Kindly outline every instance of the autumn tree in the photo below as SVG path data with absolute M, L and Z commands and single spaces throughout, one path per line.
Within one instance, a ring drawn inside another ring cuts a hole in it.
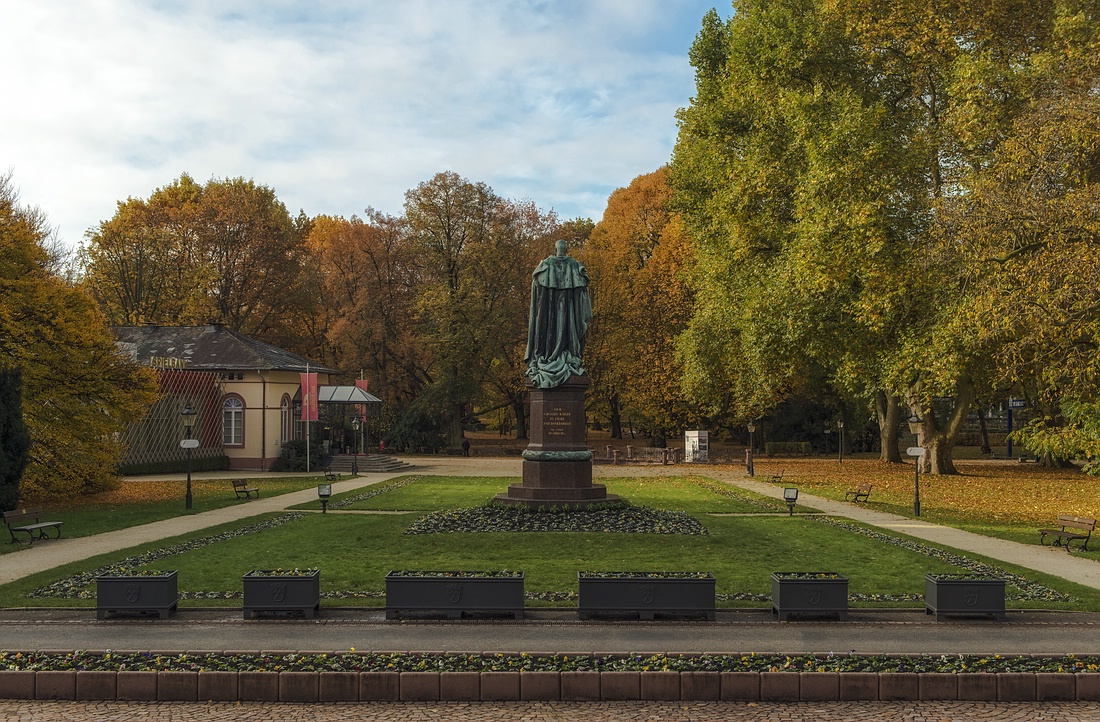
M 222 323 L 236 331 L 293 346 L 279 328 L 295 305 L 307 299 L 303 282 L 305 229 L 293 220 L 272 189 L 242 178 L 213 180 L 202 186 L 185 174 L 172 183 L 153 192 L 148 200 L 132 198 L 119 203 L 116 215 L 89 232 L 85 252 L 85 283 L 113 325 Z
M 43 245 L 49 234 L 43 214 L 20 206 L 9 178 L 0 178 L 0 369 L 21 369 L 23 382 L 23 415 L 30 434 L 30 462 L 23 477 L 22 496 L 31 498 L 62 497 L 109 488 L 117 482 L 114 473 L 122 450 L 116 436 L 128 422 L 136 421 L 155 398 L 155 384 L 151 372 L 122 355 L 92 297 L 51 271 L 50 259 Z
M 1056 17 L 1050 45 L 1020 82 L 1031 86 L 1031 101 L 1006 134 L 988 167 L 969 184 L 968 193 L 944 202 L 944 235 L 961 240 L 970 313 L 959 319 L 982 319 L 983 341 L 991 347 L 995 383 L 1027 399 L 1037 414 L 1031 425 L 1017 436 L 1054 464 L 1076 457 L 1094 457 L 1100 445 L 1100 416 L 1095 399 L 1100 391 L 1096 370 L 1100 365 L 1100 220 L 1100 104 L 1094 89 L 1100 74 L 1100 16 L 1081 13 Z
M 497 241 L 494 245 L 496 275 L 493 280 L 492 313 L 488 320 L 493 329 L 486 348 L 489 358 L 485 380 L 487 405 L 508 408 L 516 422 L 516 439 L 528 439 L 526 407 L 528 393 L 525 358 L 527 340 L 531 274 L 540 260 L 551 253 L 557 238 L 565 238 L 572 247 L 582 245 L 590 229 L 581 221 L 571 221 L 560 225 L 554 212 L 543 212 L 533 202 L 529 201 L 505 201 L 496 222 Z
M 612 438 L 622 438 L 622 414 L 626 407 L 639 414 L 658 438 L 686 423 L 687 413 L 680 384 L 681 372 L 674 341 L 689 319 L 692 297 L 686 283 L 686 270 L 693 255 L 677 217 L 669 209 L 671 190 L 666 167 L 639 177 L 611 195 L 602 220 L 595 226 L 582 254 L 593 281 L 593 318 L 584 360 L 593 382 L 592 393 L 600 400 L 609 415 Z
M 500 199 L 485 183 L 472 182 L 446 171 L 408 191 L 405 198 L 405 220 L 408 225 L 410 245 L 419 266 L 419 285 L 412 310 L 419 338 L 430 357 L 429 384 L 418 401 L 438 414 L 446 428 L 446 442 L 454 448 L 462 441 L 462 421 L 485 396 L 485 387 L 496 365 L 509 367 L 497 377 L 512 385 L 517 374 L 516 353 L 526 337 L 518 333 L 521 315 L 517 307 L 525 304 L 530 283 L 531 240 L 542 233 L 543 220 L 530 217 L 534 208 Z M 497 383 L 498 392 L 508 389 Z
M 7 369 L 0 367 L 0 511 L 8 511 L 17 507 L 20 496 L 20 483 L 25 469 L 29 461 L 30 437 L 23 419 L 22 388 L 22 374 L 18 368 Z
M 377 395 L 387 402 L 409 403 L 430 383 L 426 357 L 416 341 L 412 315 L 412 305 L 419 282 L 419 270 L 416 265 L 404 220 L 367 208 L 366 219 L 321 216 L 314 219 L 307 246 L 318 268 L 318 307 L 313 322 L 323 329 L 324 344 L 332 351 L 332 363 L 347 369 L 361 369 L 374 383 Z

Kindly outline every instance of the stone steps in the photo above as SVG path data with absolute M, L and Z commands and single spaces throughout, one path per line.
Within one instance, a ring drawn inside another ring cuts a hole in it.
M 353 454 L 332 455 L 329 469 L 336 473 L 351 473 L 353 462 L 357 461 L 359 473 L 380 473 L 398 471 L 407 468 L 411 468 L 409 464 L 391 455 L 377 454 L 360 455 L 356 458 Z

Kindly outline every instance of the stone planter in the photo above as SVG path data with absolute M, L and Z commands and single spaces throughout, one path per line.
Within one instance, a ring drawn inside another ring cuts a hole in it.
M 301 612 L 305 618 L 309 619 L 319 612 L 320 593 L 319 588 L 319 570 L 310 570 L 299 574 L 283 574 L 275 572 L 261 571 L 250 572 L 243 577 L 244 603 L 244 619 L 251 619 L 256 612 Z
M 666 572 L 662 573 L 631 572 L 608 575 L 579 572 L 578 577 L 578 611 L 581 619 L 588 619 L 594 614 L 638 614 L 640 619 L 652 620 L 657 615 L 702 615 L 709 620 L 715 620 L 715 578 L 710 574 Z
M 482 613 L 513 614 L 516 619 L 523 619 L 524 595 L 524 572 L 502 575 L 484 572 L 468 571 L 439 572 L 426 571 L 414 573 L 391 572 L 385 577 L 386 593 L 386 619 L 395 619 L 401 612 L 442 613 L 449 619 L 460 619 L 464 613 Z
M 109 612 L 157 613 L 159 618 L 167 618 L 170 613 L 178 608 L 178 573 L 174 570 L 163 574 L 141 575 L 104 575 L 96 578 L 97 601 L 97 619 L 104 619 Z
M 772 574 L 772 608 L 781 621 L 789 620 L 791 614 L 822 615 L 837 614 L 842 622 L 848 619 L 848 579 L 840 574 L 828 572 L 779 572 Z
M 1005 583 L 1003 579 L 965 575 L 930 575 L 925 576 L 926 583 L 925 594 L 926 614 L 935 614 L 937 621 L 942 621 L 947 614 L 968 615 L 990 615 L 999 621 L 1005 621 Z

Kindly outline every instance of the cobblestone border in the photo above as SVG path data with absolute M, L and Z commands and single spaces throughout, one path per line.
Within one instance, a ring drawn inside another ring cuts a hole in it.
M 340 702 L 403 701 L 658 701 L 727 701 L 770 702 L 887 700 L 906 701 L 960 700 L 979 701 L 1100 701 L 1100 673 L 909 673 L 594 671 L 466 672 L 81 671 L 0 671 L 0 698 L 50 700 Z

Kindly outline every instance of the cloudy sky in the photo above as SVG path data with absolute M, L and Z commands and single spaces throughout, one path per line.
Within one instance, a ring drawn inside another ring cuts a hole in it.
M 689 103 L 694 77 L 686 55 L 706 10 L 716 6 L 724 18 L 731 14 L 728 0 L 384 0 L 6 0 L 0 19 L 0 65 L 6 69 L 0 116 L 0 174 L 9 170 L 24 202 L 44 209 L 65 244 L 78 245 L 87 230 L 113 215 L 118 199 L 146 196 L 186 172 L 197 180 L 243 176 L 274 188 L 291 213 L 359 215 L 367 205 L 391 214 L 400 214 L 405 191 L 445 169 L 490 185 L 500 196 L 530 200 L 564 218 L 584 216 L 599 220 L 611 191 L 667 162 L 676 136 L 675 110 Z

